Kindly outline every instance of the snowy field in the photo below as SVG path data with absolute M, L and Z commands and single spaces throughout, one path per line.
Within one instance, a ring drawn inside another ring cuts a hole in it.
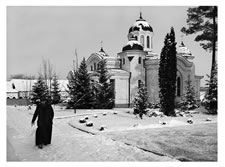
M 27 107 L 21 107 L 7 106 L 7 161 L 146 161 L 150 162 L 155 161 L 175 161 L 179 160 L 184 161 L 217 161 L 217 116 L 212 116 L 201 114 L 194 114 L 192 118 L 194 123 L 189 125 L 186 120 L 190 118 L 178 117 L 174 118 L 168 117 L 158 118 L 153 118 L 145 117 L 141 120 L 133 115 L 128 113 L 129 109 L 101 110 L 77 110 L 76 114 L 71 110 L 66 110 L 55 107 L 55 117 L 53 125 L 53 129 L 52 144 L 40 150 L 34 146 L 34 134 L 30 124 L 35 107 L 28 111 Z M 93 121 L 93 127 L 87 127 L 85 123 L 80 123 L 79 120 L 87 117 L 86 121 Z M 99 128 L 104 125 L 104 130 L 100 131 Z M 212 121 L 205 121 L 209 116 Z M 166 125 L 162 125 L 160 121 L 166 122 Z

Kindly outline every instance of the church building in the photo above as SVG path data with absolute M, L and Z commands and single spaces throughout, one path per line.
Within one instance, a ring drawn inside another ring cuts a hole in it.
M 111 77 L 109 82 L 113 82 L 115 91 L 115 107 L 130 107 L 140 85 L 141 81 L 144 83 L 147 88 L 148 93 L 149 97 L 149 102 L 158 103 L 159 101 L 159 93 L 158 72 L 159 66 L 160 56 L 153 51 L 153 40 L 154 36 L 153 29 L 150 25 L 146 20 L 142 18 L 142 14 L 140 12 L 140 18 L 136 20 L 134 24 L 129 28 L 127 37 L 129 42 L 122 47 L 121 52 L 117 53 L 117 56 L 110 56 L 101 48 L 98 53 L 92 53 L 86 61 L 88 70 L 93 81 L 98 79 L 98 75 L 96 71 L 98 68 L 98 62 L 105 60 L 106 62 L 106 67 Z M 176 98 L 178 101 L 185 92 L 185 81 L 190 78 L 195 89 L 197 98 L 200 99 L 200 82 L 203 76 L 197 76 L 195 73 L 195 66 L 192 61 L 194 58 L 189 49 L 184 45 L 183 40 L 177 48 L 177 73 L 176 94 Z

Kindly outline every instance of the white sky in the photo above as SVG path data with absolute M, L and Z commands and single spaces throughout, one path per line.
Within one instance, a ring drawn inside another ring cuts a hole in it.
M 19 74 L 37 75 L 42 63 L 42 58 L 49 59 L 61 79 L 65 79 L 68 73 L 72 68 L 72 64 L 74 57 L 74 50 L 77 49 L 79 61 L 84 57 L 88 58 L 91 54 L 100 50 L 100 42 L 102 39 L 104 50 L 111 56 L 115 56 L 121 51 L 123 46 L 127 43 L 127 34 L 130 27 L 139 17 L 139 11 L 142 11 L 143 18 L 149 22 L 153 29 L 154 33 L 154 37 L 153 50 L 160 55 L 166 33 L 170 31 L 171 25 L 175 29 L 177 45 L 180 45 L 181 37 L 182 33 L 180 31 L 181 27 L 186 25 L 187 13 L 186 11 L 188 7 L 172 6 L 153 6 L 155 7 L 148 6 L 112 7 L 114 6 L 91 7 L 85 6 L 50 7 L 24 6 L 14 7 L 7 7 L 7 78 L 12 74 Z M 196 75 L 204 75 L 209 74 L 211 63 L 211 54 L 202 49 L 198 43 L 194 41 L 195 35 L 189 36 L 184 35 L 183 39 L 185 44 L 195 56 L 196 71 Z M 202 83 L 204 84 L 205 77 Z

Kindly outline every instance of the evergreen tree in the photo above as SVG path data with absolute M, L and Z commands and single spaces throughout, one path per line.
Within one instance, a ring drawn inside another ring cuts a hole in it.
M 187 35 L 192 34 L 198 33 L 198 34 L 195 39 L 195 41 L 199 42 L 203 49 L 207 50 L 212 51 L 212 64 L 211 68 L 213 71 L 213 67 L 216 62 L 217 39 L 217 6 L 200 6 L 198 7 L 190 8 L 187 10 L 188 14 L 187 25 L 188 23 L 188 28 L 183 27 L 181 30 L 183 32 Z
M 92 106 L 92 94 L 91 89 L 90 78 L 87 69 L 87 67 L 86 62 L 84 57 L 80 65 L 76 75 L 77 75 L 76 79 L 77 79 L 75 83 L 76 83 L 76 95 L 77 101 L 75 103 L 77 108 L 91 108 Z
M 208 111 L 209 113 L 213 114 L 217 114 L 218 97 L 217 92 L 218 94 L 217 81 L 217 65 L 215 64 L 213 68 L 213 71 L 211 72 L 211 76 L 207 76 L 211 79 L 209 80 L 207 80 L 207 84 L 209 87 L 208 91 L 205 96 L 203 104 Z
M 190 79 L 190 77 L 187 78 L 189 79 L 185 81 L 186 85 L 185 90 L 186 91 L 184 96 L 180 103 L 181 106 L 181 110 L 185 111 L 188 110 L 192 110 L 198 107 L 197 102 L 195 90 L 193 85 L 192 87 L 191 81 L 192 82 Z
M 36 83 L 33 85 L 32 90 L 32 96 L 31 100 L 33 104 L 37 104 L 39 103 L 41 99 L 47 99 L 48 93 L 48 88 L 46 84 L 41 76 L 40 75 Z
M 217 43 L 218 37 L 217 33 L 218 25 L 217 21 L 218 13 L 217 15 L 218 10 L 218 6 L 198 6 L 200 7 L 189 8 L 187 12 L 188 12 L 188 18 L 187 20 L 188 28 L 183 27 L 181 30 L 183 32 L 187 35 L 193 34 L 197 33 L 198 34 L 195 39 L 195 41 L 200 42 L 201 47 L 207 51 L 212 51 L 212 59 L 211 72 L 209 84 L 209 95 L 211 92 L 215 92 L 215 90 L 210 90 L 211 89 L 216 89 L 212 86 L 210 86 L 214 81 L 214 74 L 213 74 L 216 69 L 213 68 L 216 67 L 216 59 Z M 212 98 L 207 98 L 208 100 Z
M 95 90 L 96 90 L 96 93 L 95 93 L 97 97 L 96 100 L 95 107 L 105 109 L 109 108 L 113 108 L 114 106 L 114 84 L 109 82 L 110 76 L 106 67 L 106 62 L 105 60 L 101 60 L 98 65 L 98 69 L 97 71 L 99 75 L 99 81 Z
M 61 95 L 60 97 L 60 92 L 59 85 L 60 85 L 58 81 L 58 79 L 56 75 L 56 74 L 53 75 L 52 90 L 51 94 L 52 96 L 52 104 L 58 104 L 60 101 Z
M 143 114 L 146 114 L 147 111 L 148 110 L 146 110 L 148 106 L 148 94 L 147 89 L 144 85 L 142 81 L 140 84 L 140 88 L 139 86 L 138 91 L 133 101 L 134 107 L 134 112 L 135 116 L 137 113 L 142 120 Z
M 175 35 L 173 27 L 172 26 L 170 34 L 167 34 L 164 41 L 164 46 L 162 49 L 160 57 L 159 70 L 159 94 L 160 100 L 161 110 L 165 115 L 170 116 L 174 116 L 175 114 L 175 110 L 174 112 L 175 106 L 175 102 L 176 82 L 177 63 L 176 56 L 176 48 Z

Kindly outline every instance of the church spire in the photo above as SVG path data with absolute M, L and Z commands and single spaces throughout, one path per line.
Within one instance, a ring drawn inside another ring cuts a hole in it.
M 101 41 L 101 47 L 100 52 L 104 52 L 103 47 L 103 41 Z
M 183 42 L 183 35 L 181 35 L 181 46 L 185 47 L 183 46 L 185 46 Z
M 142 17 L 142 12 L 140 10 L 140 19 L 144 19 Z

